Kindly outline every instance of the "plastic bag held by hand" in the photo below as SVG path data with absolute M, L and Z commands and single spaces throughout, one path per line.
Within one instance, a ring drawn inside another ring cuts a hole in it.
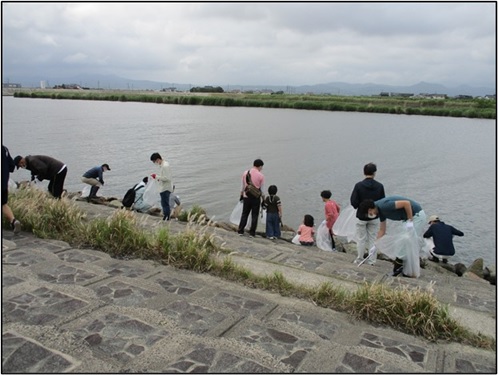
M 413 221 L 410 220 L 406 222 L 405 225 L 406 229 L 412 229 L 414 228 L 414 224 Z

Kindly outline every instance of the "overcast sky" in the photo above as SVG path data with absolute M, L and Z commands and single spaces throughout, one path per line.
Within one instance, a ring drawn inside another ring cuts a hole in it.
M 375 83 L 391 85 L 410 85 L 423 81 L 455 87 L 461 84 L 495 87 L 496 73 L 496 6 L 494 2 L 478 3 L 189 3 L 2 3 L 2 80 L 14 82 L 25 74 L 45 79 L 62 74 L 69 77 L 82 73 L 97 74 L 115 74 L 123 78 L 204 85 L 304 85 L 339 81 L 350 83 Z

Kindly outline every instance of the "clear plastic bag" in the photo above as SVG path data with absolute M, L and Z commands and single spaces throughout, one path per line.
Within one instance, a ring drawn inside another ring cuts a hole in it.
M 8 189 L 9 193 L 12 193 L 17 190 L 17 185 L 13 180 L 9 178 L 8 183 Z
M 243 201 L 239 201 L 235 206 L 230 216 L 230 217 L 229 221 L 233 224 L 237 225 L 237 227 L 240 223 L 241 218 L 243 209 Z M 264 210 L 260 209 L 260 214 L 259 212 L 260 219 L 260 223 L 262 224 L 266 224 L 266 210 Z M 251 223 L 252 213 L 250 213 L 248 217 L 247 223 L 245 228 L 249 230 Z
M 148 206 L 150 208 L 157 208 L 161 209 L 161 201 L 160 194 L 158 188 L 158 184 L 156 180 L 151 178 L 148 182 L 145 188 L 142 198 L 144 206 Z
M 350 205 L 342 210 L 338 218 L 333 226 L 333 233 L 338 237 L 344 238 L 348 242 L 358 242 L 356 235 L 356 224 L 358 219 L 356 217 L 356 210 Z
M 320 249 L 326 251 L 333 251 L 332 248 L 332 243 L 329 231 L 326 224 L 326 220 L 324 220 L 319 226 L 316 232 L 316 246 Z
M 294 244 L 299 245 L 301 245 L 299 239 L 300 235 L 298 234 L 296 234 L 293 238 L 291 242 Z

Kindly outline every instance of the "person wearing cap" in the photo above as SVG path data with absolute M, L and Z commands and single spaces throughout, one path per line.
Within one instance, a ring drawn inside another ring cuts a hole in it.
M 21 223 L 15 217 L 8 203 L 8 184 L 11 172 L 13 172 L 15 168 L 15 164 L 13 160 L 7 147 L 2 144 L 2 172 L 1 187 L 2 191 L 1 195 L 2 207 L 2 213 L 6 218 L 10 224 L 11 228 L 15 234 L 19 233 L 21 229 Z
M 31 181 L 38 180 L 38 181 L 49 180 L 48 190 L 53 197 L 60 199 L 63 192 L 63 187 L 67 171 L 67 166 L 62 162 L 49 156 L 41 155 L 29 155 L 24 157 L 19 155 L 15 157 L 14 162 L 17 168 L 23 168 L 31 171 Z
M 171 169 L 169 164 L 165 159 L 164 161 L 159 153 L 156 152 L 151 155 L 150 159 L 154 164 L 160 167 L 159 174 L 152 174 L 151 177 L 158 182 L 161 201 L 161 205 L 163 213 L 163 220 L 167 222 L 170 218 L 171 211 L 170 202 L 170 195 L 173 190 L 171 173 Z
M 96 166 L 84 173 L 81 179 L 83 183 L 85 183 L 91 186 L 90 192 L 87 198 L 87 202 L 96 197 L 96 195 L 100 187 L 104 186 L 103 172 L 111 170 L 108 164 L 105 163 L 99 166 Z
M 427 231 L 423 235 L 424 238 L 433 238 L 434 246 L 430 251 L 432 257 L 428 259 L 438 263 L 440 259 L 444 262 L 442 263 L 447 263 L 449 257 L 453 256 L 455 254 L 455 250 L 453 242 L 453 236 L 464 236 L 464 233 L 450 225 L 448 225 L 441 221 L 437 215 L 430 215 L 428 222 L 430 226 Z

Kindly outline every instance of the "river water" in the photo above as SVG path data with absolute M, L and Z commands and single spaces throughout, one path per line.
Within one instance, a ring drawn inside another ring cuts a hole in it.
M 496 262 L 496 122 L 492 120 L 358 113 L 277 109 L 186 106 L 145 103 L 36 99 L 2 97 L 2 141 L 14 155 L 43 154 L 55 157 L 69 165 L 65 187 L 70 191 L 82 190 L 81 175 L 92 166 L 108 163 L 112 170 L 104 174 L 105 185 L 101 191 L 102 195 L 121 198 L 127 190 L 145 176 L 158 171 L 149 158 L 153 152 L 159 152 L 171 165 L 176 192 L 187 209 L 196 204 L 206 209 L 208 215 L 218 221 L 228 221 L 231 212 L 238 201 L 242 172 L 251 167 L 254 159 L 261 158 L 265 164 L 266 187 L 276 185 L 283 204 L 283 223 L 297 229 L 305 213 L 313 215 L 317 224 L 323 219 L 323 204 L 319 195 L 322 190 L 329 189 L 340 207 L 347 207 L 353 186 L 363 178 L 363 165 L 370 161 L 378 165 L 377 179 L 384 184 L 386 195 L 400 195 L 419 201 L 427 215 L 436 214 L 444 221 L 463 231 L 466 236 L 454 238 L 457 253 L 453 260 L 469 264 L 480 256 L 489 264 Z M 29 178 L 29 171 L 19 170 L 10 175 L 17 181 Z

